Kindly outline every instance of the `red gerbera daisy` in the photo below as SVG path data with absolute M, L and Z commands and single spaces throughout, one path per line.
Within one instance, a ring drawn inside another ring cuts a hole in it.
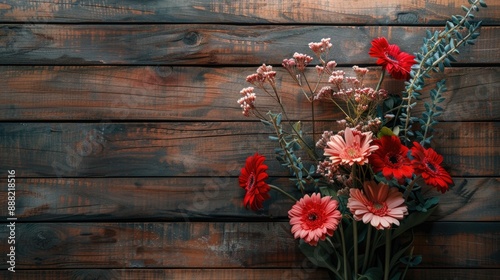
M 302 238 L 304 241 L 312 246 L 316 246 L 319 240 L 325 240 L 327 235 L 332 236 L 338 225 L 342 217 L 341 213 L 338 209 L 338 201 L 329 196 L 321 197 L 320 193 L 315 193 L 310 196 L 307 194 L 296 203 L 288 213 L 290 219 L 290 223 L 292 227 L 291 231 L 294 235 L 294 238 Z
M 369 55 L 378 59 L 376 63 L 379 65 L 382 65 L 383 69 L 387 71 L 393 78 L 397 79 L 408 80 L 409 78 L 409 73 L 412 65 L 415 63 L 414 56 L 400 50 L 399 46 L 394 44 L 390 45 L 385 37 L 381 37 L 371 41 L 372 46 L 369 51 Z
M 453 181 L 450 175 L 441 165 L 443 157 L 435 152 L 432 148 L 424 149 L 418 142 L 413 142 L 414 146 L 411 148 L 412 162 L 414 169 L 417 174 L 421 174 L 426 184 L 434 187 L 443 193 L 449 189 L 449 186 L 453 184 Z
M 373 152 L 369 158 L 369 162 L 373 167 L 374 172 L 381 172 L 386 179 L 391 180 L 393 177 L 399 181 L 405 178 L 411 178 L 413 174 L 413 168 L 407 154 L 409 149 L 406 146 L 402 145 L 397 135 L 393 135 L 391 136 L 384 136 L 380 139 L 374 141 L 379 148 Z
M 267 170 L 268 166 L 264 164 L 265 157 L 256 153 L 256 154 L 247 158 L 245 166 L 241 170 L 239 178 L 239 184 L 241 188 L 245 189 L 246 193 L 243 202 L 246 208 L 250 207 L 254 211 L 261 209 L 263 206 L 263 201 L 270 198 L 269 192 L 270 188 L 268 184 L 264 181 L 268 178 Z

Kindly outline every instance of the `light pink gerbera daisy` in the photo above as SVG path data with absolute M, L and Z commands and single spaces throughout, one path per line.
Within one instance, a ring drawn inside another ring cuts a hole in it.
M 342 217 L 340 212 L 338 209 L 338 202 L 330 196 L 321 197 L 320 193 L 316 193 L 309 196 L 307 194 L 296 203 L 288 213 L 292 227 L 291 231 L 295 238 L 302 238 L 304 241 L 312 246 L 316 246 L 319 240 L 325 240 L 327 235 L 332 236 L 338 225 Z
M 370 145 L 372 141 L 372 132 L 366 132 L 362 133 L 354 129 L 348 127 L 345 129 L 344 138 L 338 134 L 330 137 L 330 141 L 327 142 L 327 146 L 324 150 L 324 155 L 329 157 L 334 165 L 341 164 L 347 164 L 351 166 L 355 163 L 362 165 L 368 162 L 368 158 L 372 152 L 378 149 L 378 145 Z
M 399 220 L 402 220 L 404 216 L 408 214 L 408 212 L 403 195 L 397 188 L 393 187 L 390 188 L 388 185 L 381 183 L 377 184 L 375 181 L 364 182 L 364 191 L 354 188 L 350 188 L 350 197 L 348 200 L 347 206 L 357 221 L 361 220 L 366 224 L 371 223 L 372 226 L 378 229 L 390 229 L 392 224 L 399 225 Z

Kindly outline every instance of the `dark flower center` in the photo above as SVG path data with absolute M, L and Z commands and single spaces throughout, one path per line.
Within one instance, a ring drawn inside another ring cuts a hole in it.
M 377 202 L 373 202 L 371 206 L 370 208 L 369 206 L 369 211 L 378 216 L 385 216 L 387 213 L 388 208 L 386 203 L 384 202 L 381 203 Z
M 391 155 L 393 156 L 389 156 L 389 161 L 393 164 L 395 164 L 399 162 L 399 157 L 395 155 Z
M 255 186 L 256 180 L 255 175 L 253 172 L 249 175 L 246 186 L 246 190 L 249 191 Z
M 391 55 L 392 54 L 386 51 L 385 54 L 385 56 L 389 59 L 394 62 L 398 62 L 398 60 L 394 57 Z
M 388 164 L 389 165 L 393 167 L 394 166 L 399 167 L 401 164 L 401 156 L 397 154 L 387 154 L 386 156 L 386 160 Z
M 433 172 L 436 172 L 437 170 L 436 166 L 432 163 L 428 161 L 426 161 L 426 164 L 427 168 Z
M 308 220 L 310 221 L 314 221 L 318 219 L 317 214 L 315 213 L 309 213 L 308 216 Z

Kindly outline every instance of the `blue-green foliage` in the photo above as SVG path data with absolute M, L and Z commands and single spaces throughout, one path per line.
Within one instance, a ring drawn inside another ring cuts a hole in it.
M 429 72 L 443 72 L 445 68 L 451 66 L 451 62 L 456 62 L 455 55 L 459 54 L 458 48 L 465 45 L 473 45 L 480 34 L 478 31 L 482 23 L 470 21 L 474 18 L 474 12 L 479 10 L 479 6 L 487 7 L 483 0 L 478 1 L 469 0 L 470 7 L 461 6 L 466 13 L 465 16 L 459 15 L 452 16 L 445 26 L 443 30 L 434 32 L 427 30 L 426 35 L 423 39 L 423 44 L 415 58 L 416 64 L 412 66 L 410 73 L 410 80 L 405 83 L 405 90 L 403 94 L 403 99 L 402 110 L 399 118 L 401 122 L 402 140 L 406 143 L 410 142 L 410 138 L 416 138 L 424 144 L 428 144 L 431 138 L 429 129 L 434 125 L 434 117 L 440 114 L 440 107 L 436 105 L 443 101 L 441 93 L 446 90 L 444 86 L 444 81 L 439 82 L 436 88 L 431 94 L 431 103 L 426 105 L 426 111 L 423 117 L 423 124 L 421 119 L 411 116 L 411 110 L 416 104 L 415 100 L 418 100 L 422 94 L 421 92 L 425 85 L 425 79 L 430 77 Z M 425 125 L 424 132 L 419 134 L 415 135 L 413 128 L 413 124 L 417 122 Z
M 308 168 L 305 167 L 301 157 L 297 156 L 296 152 L 302 149 L 305 144 L 302 140 L 303 134 L 301 127 L 301 123 L 297 122 L 291 125 L 291 132 L 287 132 L 283 129 L 282 122 L 282 114 L 269 112 L 270 122 L 263 121 L 263 123 L 274 128 L 276 136 L 269 136 L 270 140 L 279 142 L 279 147 L 275 148 L 276 158 L 281 165 L 289 169 L 291 173 L 295 178 L 291 179 L 301 191 L 305 191 L 307 182 L 315 182 L 312 176 L 316 168 L 312 165 Z

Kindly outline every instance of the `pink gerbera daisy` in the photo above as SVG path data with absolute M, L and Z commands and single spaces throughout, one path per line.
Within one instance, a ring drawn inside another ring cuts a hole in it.
M 321 197 L 320 193 L 316 193 L 309 196 L 307 194 L 296 203 L 288 213 L 290 219 L 290 223 L 292 227 L 291 231 L 294 235 L 294 238 L 302 238 L 304 241 L 312 246 L 316 246 L 319 240 L 325 240 L 326 236 L 332 236 L 338 225 L 342 217 L 341 213 L 338 209 L 338 202 L 330 196 Z
M 372 132 L 366 132 L 362 133 L 354 129 L 348 127 L 345 129 L 344 138 L 338 134 L 330 137 L 330 141 L 327 142 L 327 146 L 324 150 L 324 155 L 330 157 L 330 159 L 334 165 L 343 164 L 353 165 L 355 163 L 362 165 L 368 162 L 368 158 L 372 152 L 378 149 L 378 146 L 369 144 L 372 142 Z
M 364 191 L 355 188 L 351 188 L 347 206 L 357 221 L 361 220 L 366 224 L 371 223 L 372 226 L 378 229 L 390 229 L 392 224 L 399 225 L 399 220 L 402 220 L 404 216 L 408 214 L 407 206 L 405 205 L 405 201 L 401 192 L 399 192 L 397 188 L 381 183 L 378 184 L 373 181 L 364 182 Z

